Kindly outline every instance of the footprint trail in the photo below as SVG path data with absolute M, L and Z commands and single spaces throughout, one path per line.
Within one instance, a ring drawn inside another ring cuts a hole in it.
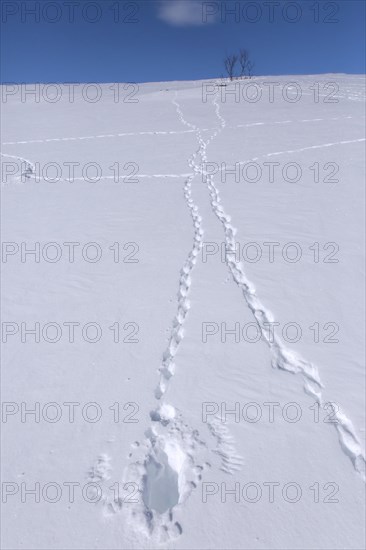
M 303 359 L 296 353 L 286 347 L 278 336 L 271 335 L 268 329 L 270 323 L 274 323 L 274 318 L 270 311 L 263 305 L 257 296 L 254 285 L 246 277 L 242 263 L 236 260 L 236 253 L 237 245 L 235 237 L 237 230 L 231 223 L 231 218 L 224 210 L 218 189 L 214 182 L 213 176 L 206 177 L 206 181 L 211 201 L 212 210 L 223 226 L 227 251 L 225 260 L 233 279 L 239 288 L 261 331 L 262 337 L 269 347 L 273 367 L 295 374 L 302 374 L 304 381 L 304 389 L 307 394 L 311 395 L 319 405 L 323 405 L 322 391 L 324 387 L 320 378 L 318 367 L 310 362 Z M 365 481 L 366 460 L 354 427 L 350 419 L 340 410 L 336 411 L 333 406 L 333 411 L 335 420 L 334 425 L 337 431 L 341 447 L 344 452 L 351 460 L 355 469 Z M 222 130 L 226 127 L 226 121 L 220 112 L 220 108 L 216 95 L 213 102 L 216 116 L 219 121 Z
M 145 433 L 146 439 L 142 446 L 146 454 L 125 470 L 125 481 L 135 480 L 139 485 L 141 500 L 129 511 L 133 525 L 148 536 L 160 543 L 177 537 L 183 532 L 183 528 L 175 518 L 180 506 L 197 486 L 202 476 L 202 471 L 211 465 L 204 459 L 207 452 L 205 443 L 200 439 L 198 431 L 193 429 L 184 422 L 181 413 L 173 406 L 165 401 L 165 396 L 175 372 L 175 356 L 184 337 L 184 324 L 190 307 L 189 294 L 192 282 L 192 273 L 202 248 L 203 236 L 202 219 L 192 197 L 192 183 L 196 175 L 202 172 L 201 165 L 207 161 L 206 150 L 208 144 L 218 133 L 218 129 L 204 142 L 199 128 L 185 120 L 175 93 L 172 102 L 182 123 L 196 133 L 199 145 L 197 150 L 189 157 L 188 164 L 192 170 L 185 181 L 183 191 L 185 200 L 192 219 L 194 231 L 192 247 L 180 272 L 179 285 L 177 297 L 177 311 L 172 323 L 168 344 L 162 356 L 162 361 L 159 371 L 159 381 L 154 393 L 159 405 L 150 413 L 152 424 Z M 230 452 L 227 434 L 221 434 L 222 446 L 226 444 L 225 451 Z M 223 460 L 230 460 L 224 456 Z

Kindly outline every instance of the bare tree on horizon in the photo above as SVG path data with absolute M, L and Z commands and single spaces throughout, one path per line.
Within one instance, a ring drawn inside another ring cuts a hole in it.
M 240 74 L 240 78 L 241 77 L 247 78 L 245 77 L 251 78 L 253 72 L 254 64 L 250 59 L 250 55 L 248 50 L 244 49 L 241 49 L 239 55 L 239 61 L 241 70 Z
M 235 66 L 238 60 L 238 56 L 235 54 L 231 54 L 233 55 L 227 55 L 224 61 L 225 68 L 229 78 L 232 81 L 234 77 L 234 72 Z

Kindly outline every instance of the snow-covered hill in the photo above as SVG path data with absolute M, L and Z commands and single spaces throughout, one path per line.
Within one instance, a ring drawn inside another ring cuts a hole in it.
M 3 544 L 4 548 L 59 548 L 296 549 L 364 548 L 365 435 L 364 322 L 364 197 L 365 98 L 364 77 L 352 75 L 262 77 L 230 84 L 215 81 L 58 86 L 23 87 L 2 87 L 3 304 L 2 317 Z

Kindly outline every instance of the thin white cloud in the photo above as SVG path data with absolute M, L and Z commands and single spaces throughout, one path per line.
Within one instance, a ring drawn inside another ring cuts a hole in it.
M 158 5 L 158 17 L 165 22 L 174 26 L 197 26 L 209 23 L 213 23 L 216 19 L 213 17 L 206 17 L 204 22 L 203 11 L 203 2 L 198 0 L 161 0 Z

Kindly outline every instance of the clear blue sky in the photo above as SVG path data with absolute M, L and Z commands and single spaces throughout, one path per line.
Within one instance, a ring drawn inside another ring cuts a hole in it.
M 2 15 L 1 24 L 1 82 L 137 82 L 210 78 L 223 74 L 223 59 L 225 55 L 242 47 L 248 48 L 255 63 L 254 75 L 263 75 L 330 73 L 365 73 L 365 0 L 343 0 L 332 2 L 325 0 L 298 0 L 294 2 L 279 0 L 226 1 L 168 0 L 164 1 L 144 0 L 37 0 L 1 0 Z M 237 10 L 235 15 L 228 12 L 233 8 Z

